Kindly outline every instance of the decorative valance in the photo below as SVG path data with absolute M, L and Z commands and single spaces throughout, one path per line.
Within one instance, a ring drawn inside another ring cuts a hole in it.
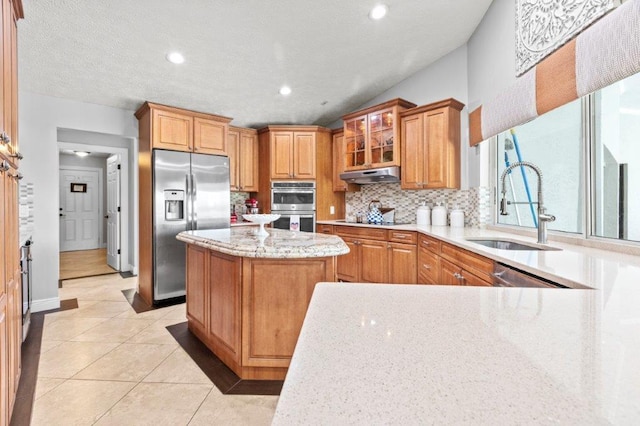
M 469 116 L 469 135 L 470 145 L 475 145 L 501 132 L 526 122 L 549 111 L 616 82 L 640 71 L 640 0 L 629 0 L 559 49 L 526 73 L 519 77 L 516 82 L 497 97 L 475 109 Z

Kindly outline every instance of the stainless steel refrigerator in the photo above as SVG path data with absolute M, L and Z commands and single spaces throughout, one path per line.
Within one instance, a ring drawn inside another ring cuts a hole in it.
M 177 234 L 186 230 L 228 228 L 230 224 L 230 202 L 229 159 L 225 156 L 198 154 L 161 150 L 153 150 L 154 215 L 153 213 L 153 300 L 157 302 L 185 295 L 185 263 L 186 257 L 185 244 L 176 239 Z

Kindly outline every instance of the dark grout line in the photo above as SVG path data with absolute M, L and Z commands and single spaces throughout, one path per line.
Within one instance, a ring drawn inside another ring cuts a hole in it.
M 246 395 L 279 395 L 284 382 L 281 380 L 244 380 L 240 378 L 231 370 L 194 335 L 188 329 L 187 322 L 177 324 L 165 327 L 179 344 L 205 374 L 223 394 Z

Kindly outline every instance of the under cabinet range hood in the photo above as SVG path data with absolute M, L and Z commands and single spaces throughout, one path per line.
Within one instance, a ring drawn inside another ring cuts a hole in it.
M 360 184 L 381 183 L 396 183 L 400 182 L 400 170 L 398 166 L 393 166 L 391 167 L 387 167 L 374 169 L 351 171 L 340 174 L 340 179 L 350 183 Z

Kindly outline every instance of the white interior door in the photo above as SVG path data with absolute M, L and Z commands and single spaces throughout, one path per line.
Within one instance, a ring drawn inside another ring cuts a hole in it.
M 100 180 L 98 170 L 77 170 L 60 168 L 60 251 L 69 251 L 95 249 L 99 248 L 101 224 L 100 213 L 99 189 Z
M 120 270 L 120 211 L 120 160 L 118 155 L 112 155 L 107 160 L 107 206 L 106 210 L 107 226 L 107 264 L 116 270 Z

